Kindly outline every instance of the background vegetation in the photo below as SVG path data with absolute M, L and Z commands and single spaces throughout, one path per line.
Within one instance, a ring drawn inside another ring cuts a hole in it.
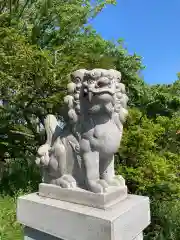
M 120 39 L 115 42 L 106 41 L 91 28 L 90 21 L 108 4 L 116 4 L 113 0 L 97 0 L 93 1 L 85 0 L 20 0 L 9 1 L 0 0 L 0 97 L 1 101 L 0 112 L 0 190 L 1 194 L 0 203 L 0 239 L 21 239 L 21 227 L 15 222 L 15 207 L 16 197 L 22 192 L 35 191 L 40 180 L 39 172 L 34 163 L 37 148 L 44 140 L 45 135 L 43 129 L 44 117 L 49 113 L 56 114 L 61 120 L 63 113 L 61 109 L 63 96 L 66 90 L 65 86 L 68 81 L 70 72 L 79 68 L 92 68 L 97 67 L 118 69 L 122 74 L 122 80 L 126 85 L 129 98 L 129 116 L 125 126 L 122 144 L 116 156 L 116 171 L 126 178 L 130 193 L 140 194 L 149 196 L 151 200 L 152 223 L 145 232 L 145 240 L 180 240 L 180 222 L 179 218 L 180 208 L 179 200 L 180 194 L 180 179 L 179 175 L 180 161 L 180 100 L 179 96 L 180 90 L 180 75 L 177 74 L 177 79 L 172 85 L 161 85 L 149 86 L 141 78 L 139 74 L 143 68 L 140 55 L 129 55 Z

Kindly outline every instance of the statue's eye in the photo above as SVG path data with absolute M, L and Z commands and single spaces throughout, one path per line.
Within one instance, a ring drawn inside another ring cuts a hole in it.
M 76 76 L 75 81 L 77 84 L 82 82 L 81 81 L 81 80 L 78 76 L 77 78 Z

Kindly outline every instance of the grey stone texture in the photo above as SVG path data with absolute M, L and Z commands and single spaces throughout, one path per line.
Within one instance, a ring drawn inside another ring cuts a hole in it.
M 130 195 L 124 200 L 117 204 L 105 210 L 72 203 L 68 202 L 64 202 L 59 200 L 41 197 L 36 192 L 19 198 L 17 205 L 17 217 L 18 221 L 27 227 L 34 230 L 25 230 L 25 240 L 41 240 L 43 235 L 45 236 L 44 240 L 54 240 L 53 236 L 60 239 L 71 240 L 142 240 L 142 232 L 150 222 L 149 198 L 145 197 Z M 34 234 L 31 232 L 34 231 Z
M 109 190 L 108 192 L 102 193 L 94 193 L 90 191 L 87 191 L 83 189 L 79 188 L 61 188 L 58 186 L 50 184 L 41 183 L 39 186 L 39 195 L 42 196 L 50 198 L 58 199 L 64 201 L 86 205 L 92 207 L 104 209 L 108 208 L 117 203 L 123 200 L 127 197 L 127 188 L 126 186 L 118 187 L 114 187 L 108 188 Z
M 89 70 L 81 69 L 71 73 L 71 82 L 67 85 L 68 95 L 64 98 L 64 102 L 67 112 L 66 125 L 63 131 L 58 124 L 58 121 L 54 115 L 48 115 L 45 120 L 45 128 L 47 136 L 47 142 L 38 149 L 38 154 L 36 162 L 42 169 L 43 183 L 58 185 L 60 188 L 73 189 L 79 188 L 96 193 L 105 193 L 113 186 L 125 189 L 125 182 L 122 176 L 116 176 L 114 170 L 114 155 L 119 149 L 123 131 L 123 124 L 128 113 L 127 108 L 128 97 L 127 97 L 124 84 L 121 83 L 121 73 L 112 69 L 107 70 L 103 69 L 97 69 Z

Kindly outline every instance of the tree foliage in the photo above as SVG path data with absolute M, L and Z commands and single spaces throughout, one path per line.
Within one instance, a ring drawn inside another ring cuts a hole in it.
M 79 68 L 91 68 L 98 67 L 122 69 L 124 82 L 128 82 L 128 78 L 137 79 L 136 71 L 142 66 L 139 58 L 127 54 L 120 44 L 117 46 L 111 42 L 103 40 L 88 24 L 88 20 L 96 15 L 104 5 L 111 1 L 94 1 L 92 6 L 89 1 L 77 1 L 19 1 L 9 5 L 4 1 L 0 7 L 1 11 L 0 36 L 0 59 L 1 63 L 0 70 L 0 75 L 2 80 L 0 84 L 0 98 L 3 102 L 1 109 L 1 116 L 3 124 L 1 125 L 2 139 L 1 143 L 2 147 L 2 157 L 6 151 L 14 158 L 19 157 L 25 157 L 35 153 L 35 147 L 41 143 L 42 138 L 39 132 L 38 124 L 43 125 L 44 117 L 49 113 L 61 114 L 61 107 L 63 96 L 66 90 L 64 85 L 68 83 L 69 73 Z M 129 89 L 132 89 L 130 84 Z
M 134 193 L 145 195 L 148 195 L 156 199 L 167 200 L 176 199 L 180 197 L 180 181 L 179 176 L 180 154 L 180 148 L 179 144 L 180 136 L 176 133 L 180 126 L 180 118 L 174 115 L 170 120 L 168 117 L 160 116 L 156 118 L 156 121 L 149 119 L 137 109 L 132 109 L 130 112 L 121 147 L 119 154 L 121 160 L 117 167 L 117 172 L 123 172 L 129 184 L 129 190 Z

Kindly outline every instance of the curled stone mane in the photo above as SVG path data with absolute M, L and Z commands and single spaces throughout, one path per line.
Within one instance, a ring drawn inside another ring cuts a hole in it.
M 67 106 L 68 110 L 69 123 L 70 122 L 73 126 L 77 125 L 84 113 L 83 114 L 83 109 L 81 109 L 81 101 L 83 97 L 86 90 L 86 88 L 85 88 L 88 84 L 89 79 L 96 81 L 101 78 L 107 78 L 115 87 L 114 102 L 113 106 L 109 105 L 107 105 L 108 111 L 113 113 L 114 118 L 118 118 L 122 124 L 123 124 L 128 114 L 127 107 L 128 98 L 126 94 L 125 86 L 121 81 L 121 73 L 118 71 L 112 69 L 108 70 L 102 69 L 95 69 L 91 70 L 81 69 L 76 71 L 71 74 L 71 81 L 67 86 L 68 95 L 65 96 L 64 101 Z
M 123 124 L 125 121 L 128 114 L 127 106 L 128 98 L 126 94 L 125 84 L 121 83 L 121 73 L 115 70 L 109 70 L 112 71 L 114 74 L 114 76 L 116 84 L 116 92 L 114 97 L 115 99 L 114 114 L 118 114 L 120 122 Z
M 67 90 L 68 94 L 69 95 L 65 96 L 64 101 L 67 106 L 68 110 L 68 114 L 69 120 L 71 124 L 77 124 L 77 123 L 79 119 L 81 109 L 80 108 L 80 96 L 81 92 L 82 84 L 86 70 L 85 69 L 81 69 L 76 71 L 71 74 L 71 81 L 67 86 Z

